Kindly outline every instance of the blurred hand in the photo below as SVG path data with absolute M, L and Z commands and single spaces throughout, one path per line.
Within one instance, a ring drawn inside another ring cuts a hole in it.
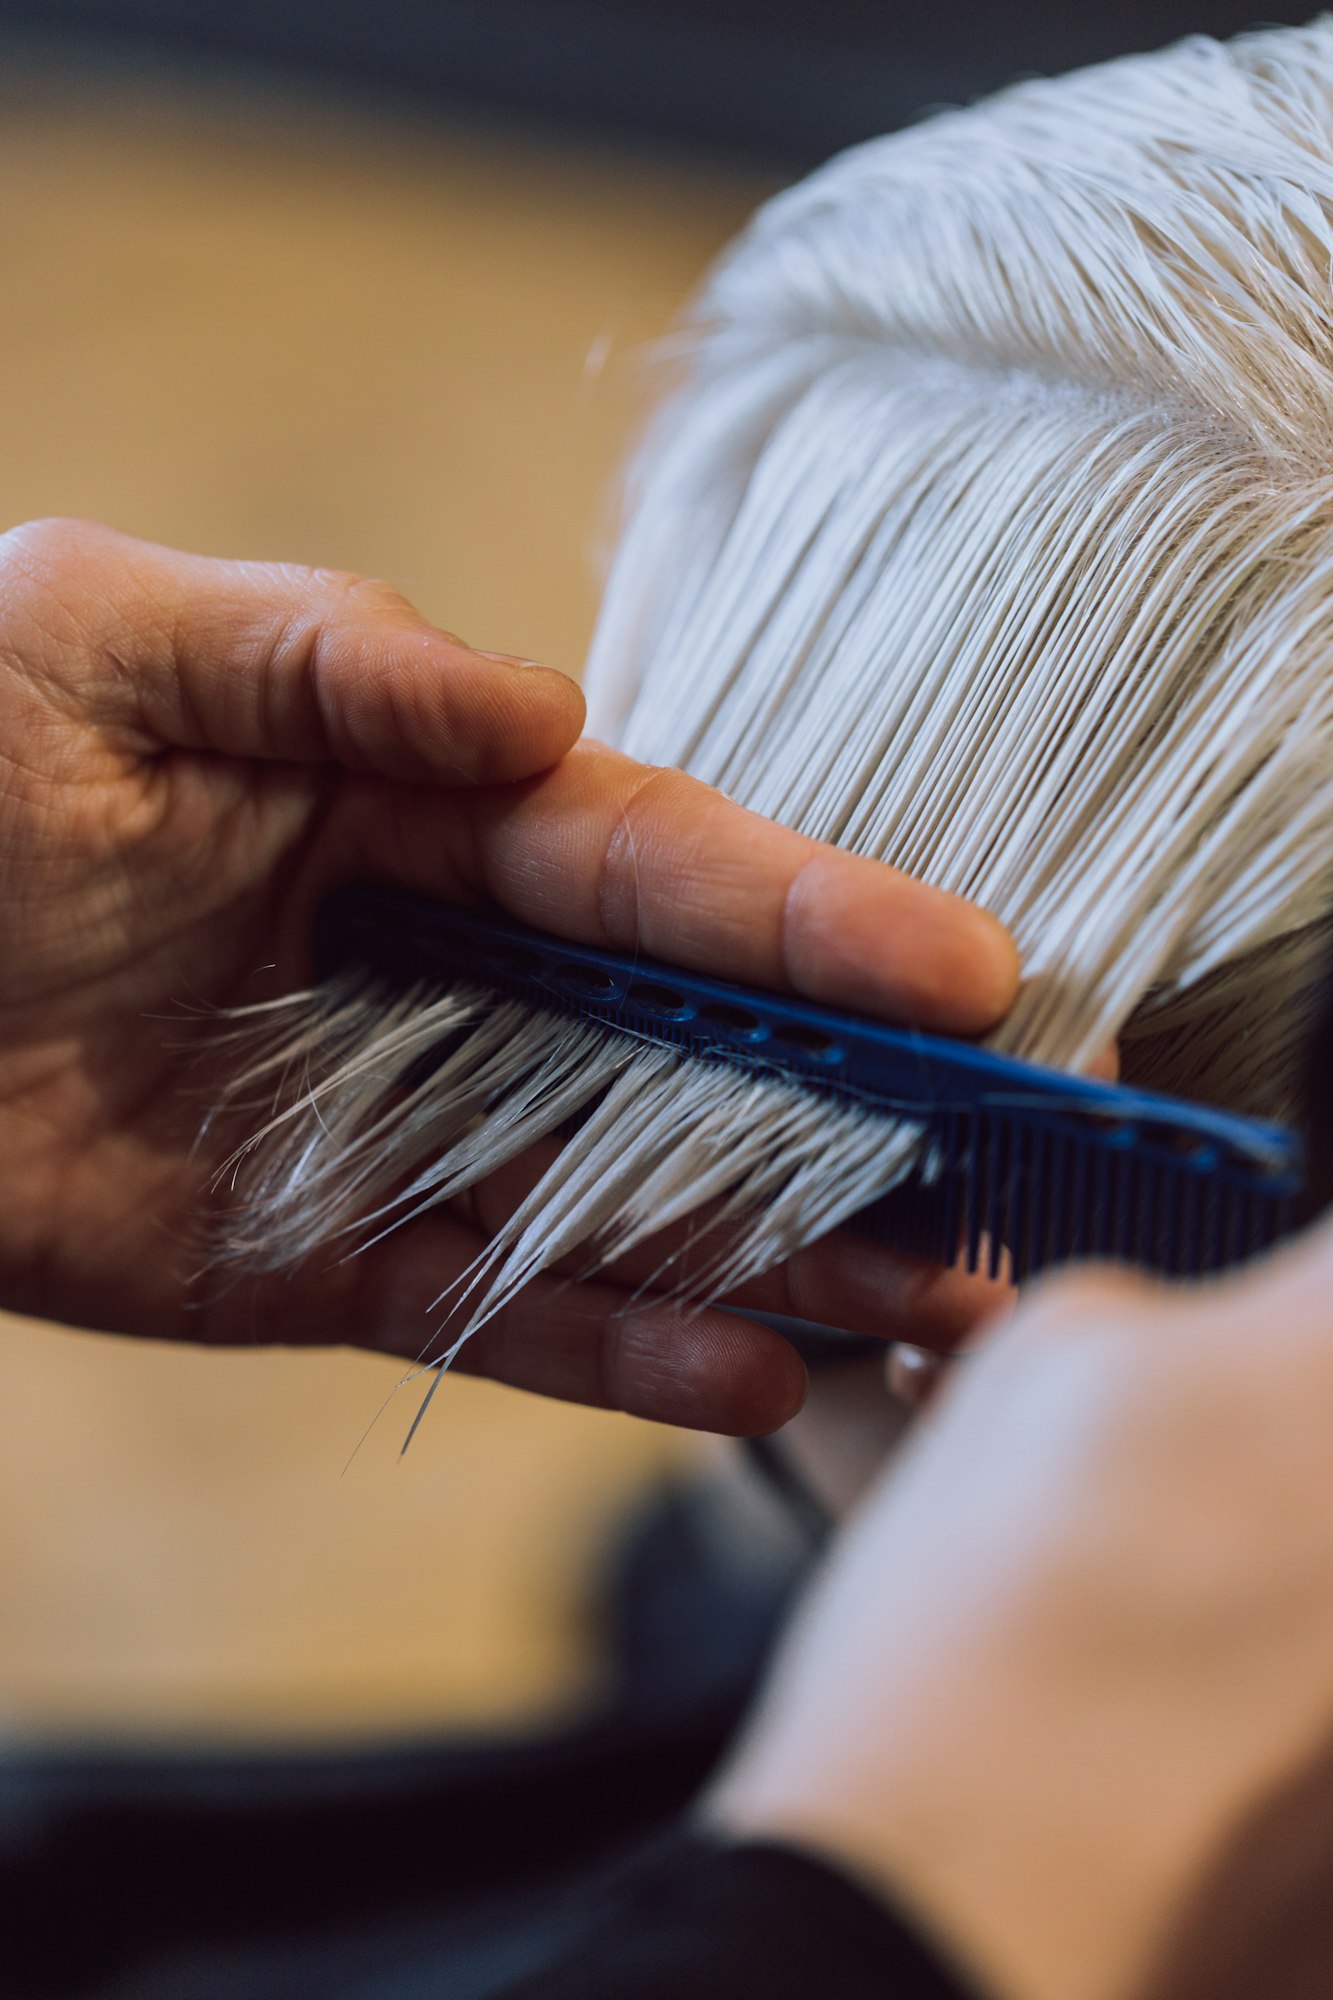
M 825 1853 L 920 1916 L 1002 2000 L 1116 2000 L 1140 1991 L 1157 1952 L 1228 1840 L 1279 1785 L 1328 1748 L 1333 1716 L 1333 1225 L 1263 1265 L 1227 1280 L 1186 1290 L 1099 1273 L 1047 1283 L 958 1370 L 840 1544 L 793 1635 L 748 1740 L 711 1801 L 713 1819 L 735 1836 L 787 1839 Z
M 1015 952 L 997 924 L 950 897 L 766 823 L 678 773 L 648 769 L 579 738 L 584 708 L 577 686 L 556 671 L 475 651 L 427 622 L 386 585 L 332 572 L 189 557 L 80 522 L 32 523 L 0 539 L 0 1304 L 29 1313 L 101 1328 L 211 1340 L 350 1341 L 415 1353 L 426 1306 L 481 1246 L 462 1218 L 441 1212 L 353 1263 L 214 1297 L 194 1282 L 190 1227 L 215 1160 L 192 1153 L 200 1102 L 180 1093 L 181 1001 L 206 1009 L 275 994 L 307 979 L 311 914 L 335 883 L 373 875 L 459 902 L 488 898 L 544 928 L 943 1029 L 982 1030 L 1004 1013 L 1016 985 Z M 469 1363 L 535 1389 L 701 1426 L 747 1430 L 779 1424 L 801 1401 L 804 1370 L 782 1341 L 739 1315 L 638 1301 L 614 1281 L 572 1288 L 547 1279 L 475 1341 Z M 864 1247 L 807 1252 L 748 1301 L 855 1325 L 892 1325 L 893 1261 Z
M 1007 1252 L 1001 1252 L 1001 1275 L 995 1279 L 964 1269 L 962 1256 L 953 1268 L 945 1269 L 903 1256 L 896 1263 L 893 1314 L 884 1316 L 873 1330 L 893 1337 L 879 1359 L 862 1356 L 825 1367 L 812 1378 L 810 1392 L 800 1414 L 784 1428 L 780 1446 L 795 1477 L 827 1516 L 839 1521 L 873 1484 L 890 1452 L 900 1446 L 910 1421 L 927 1408 L 937 1395 L 960 1348 L 983 1329 L 994 1332 L 1018 1303 Z M 1113 1044 L 1089 1067 L 1089 1074 L 1113 1082 L 1119 1074 L 1119 1049 Z

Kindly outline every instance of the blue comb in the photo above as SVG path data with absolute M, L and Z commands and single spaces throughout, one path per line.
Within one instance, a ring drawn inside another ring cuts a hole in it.
M 398 987 L 480 985 L 653 1044 L 669 1044 L 693 1056 L 787 1079 L 826 1096 L 911 1120 L 923 1129 L 922 1171 L 856 1217 L 849 1227 L 897 1248 L 946 1264 L 963 1252 L 967 1268 L 996 1274 L 1005 1248 L 1016 1279 L 1070 1260 L 1104 1256 L 1170 1275 L 1202 1275 L 1252 1257 L 1291 1232 L 1300 1216 L 1304 1148 L 1288 1129 L 1142 1090 L 1070 1076 L 954 1040 L 903 1029 L 628 955 L 567 942 L 493 914 L 460 910 L 405 892 L 360 886 L 337 893 L 319 914 L 315 948 L 322 973 L 355 965 Z

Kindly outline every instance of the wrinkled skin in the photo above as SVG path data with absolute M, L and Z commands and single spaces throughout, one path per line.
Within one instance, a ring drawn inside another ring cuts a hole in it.
M 349 1341 L 411 1354 L 422 1344 L 425 1306 L 476 1253 L 514 1186 L 481 1189 L 469 1216 L 441 1210 L 358 1261 L 222 1291 L 199 1276 L 198 1223 L 215 1154 L 193 1149 L 211 1078 L 202 1017 L 217 1006 L 269 998 L 307 979 L 311 912 L 335 883 L 377 877 L 457 901 L 489 899 L 546 928 L 947 1030 L 982 1031 L 1005 1011 L 1018 977 L 1012 945 L 997 924 L 952 898 L 768 824 L 684 776 L 643 766 L 580 738 L 583 698 L 562 673 L 476 651 L 430 625 L 386 585 L 337 573 L 185 556 L 83 522 L 30 523 L 0 538 L 0 1304 L 79 1325 L 209 1341 Z M 636 1270 L 578 1287 L 542 1279 L 473 1343 L 466 1365 L 535 1390 L 704 1427 L 748 1432 L 778 1425 L 801 1403 L 805 1376 L 796 1356 L 743 1309 L 781 1309 L 894 1335 L 923 1303 L 947 1340 L 967 1328 L 972 1305 L 936 1273 L 913 1272 L 861 1246 L 807 1251 L 725 1312 L 630 1295 Z

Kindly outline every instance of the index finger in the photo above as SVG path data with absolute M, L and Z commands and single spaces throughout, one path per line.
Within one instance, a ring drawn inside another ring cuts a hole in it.
M 427 794 L 401 798 L 373 858 L 411 886 L 444 895 L 446 873 L 528 923 L 575 940 L 618 950 L 638 950 L 678 965 L 945 1032 L 976 1033 L 994 1026 L 1012 1004 L 1020 972 L 1016 947 L 998 921 L 968 903 L 872 860 L 849 855 L 756 815 L 682 772 L 645 766 L 600 745 L 584 741 L 549 772 L 521 786 L 453 796 L 447 831 Z

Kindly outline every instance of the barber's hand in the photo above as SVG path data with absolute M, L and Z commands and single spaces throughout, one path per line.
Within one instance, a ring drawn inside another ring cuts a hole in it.
M 311 914 L 332 885 L 372 875 L 458 901 L 488 898 L 547 929 L 946 1029 L 983 1030 L 1004 1012 L 1017 982 L 1014 950 L 996 923 L 951 898 L 768 824 L 680 774 L 645 768 L 579 738 L 584 708 L 577 686 L 557 672 L 478 653 L 429 624 L 386 585 L 322 571 L 192 558 L 83 523 L 37 522 L 0 538 L 0 1305 L 93 1327 L 212 1340 L 350 1341 L 415 1353 L 427 1305 L 480 1248 L 462 1219 L 440 1212 L 351 1264 L 221 1294 L 195 1282 L 192 1222 L 215 1160 L 191 1151 L 209 1078 L 197 1063 L 180 1089 L 186 1014 L 273 995 L 307 979 Z M 641 1301 L 611 1282 L 574 1288 L 546 1279 L 472 1344 L 469 1363 L 538 1390 L 703 1426 L 749 1430 L 779 1424 L 800 1401 L 804 1371 L 784 1342 L 738 1315 Z M 854 1246 L 806 1253 L 747 1302 L 894 1332 L 893 1297 L 913 1290 L 883 1253 Z
M 923 1918 L 1000 2000 L 1124 2000 L 1149 1990 L 1149 1970 L 1217 1859 L 1252 1812 L 1333 1740 L 1333 1226 L 1225 1283 L 1173 1289 L 1101 1273 L 1049 1283 L 964 1364 L 852 1526 L 800 1620 L 750 1737 L 712 1800 L 713 1818 L 734 1835 L 788 1839 L 825 1853 Z

